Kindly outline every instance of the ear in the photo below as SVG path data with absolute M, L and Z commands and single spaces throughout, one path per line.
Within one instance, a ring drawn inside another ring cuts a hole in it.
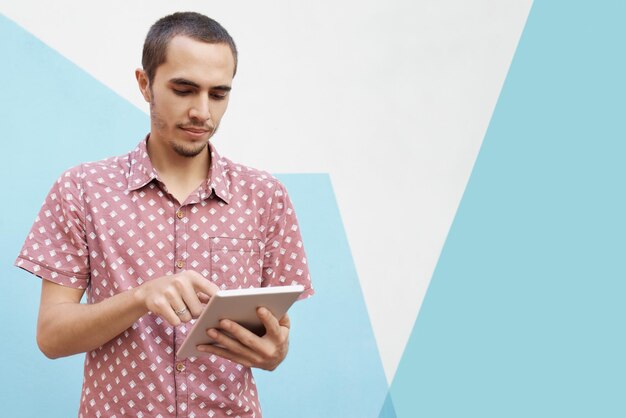
M 140 91 L 146 102 L 151 103 L 151 93 L 150 89 L 149 82 L 147 75 L 143 69 L 137 68 L 135 71 L 136 80 L 137 80 Z

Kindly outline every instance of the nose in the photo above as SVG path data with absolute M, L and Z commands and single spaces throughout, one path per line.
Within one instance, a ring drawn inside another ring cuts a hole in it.
M 211 119 L 210 102 L 208 97 L 198 97 L 193 103 L 189 111 L 189 116 L 191 120 L 195 120 L 204 124 L 206 121 Z

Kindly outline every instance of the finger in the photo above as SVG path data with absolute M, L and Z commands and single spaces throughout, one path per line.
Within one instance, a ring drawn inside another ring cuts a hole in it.
M 279 325 L 288 329 L 290 329 L 291 325 L 290 323 L 290 319 L 287 313 L 279 320 Z
M 200 302 L 205 304 L 210 300 L 210 296 L 202 292 L 197 292 L 197 296 L 200 301 Z
M 251 352 L 259 352 L 263 347 L 263 339 L 246 328 L 235 322 L 230 320 L 222 320 L 220 323 L 220 328 L 229 334 L 233 338 L 230 338 L 223 333 L 219 333 L 221 338 L 231 340 L 225 342 L 228 344 L 227 348 L 243 353 L 244 352 L 243 348 Z M 221 345 L 223 342 L 219 341 Z
M 175 326 L 179 325 L 181 323 L 181 319 L 176 315 L 171 307 L 170 303 L 168 299 L 164 297 L 160 297 L 150 303 L 149 310 L 153 313 L 160 316 L 167 321 L 170 325 Z
M 266 334 L 269 334 L 273 336 L 279 336 L 281 331 L 279 322 L 273 314 L 266 308 L 262 307 L 257 309 L 257 315 L 264 325 L 266 330 Z
M 185 322 L 189 322 L 192 318 L 187 305 L 186 305 L 178 291 L 173 289 L 169 289 L 165 292 L 165 296 L 169 304 L 169 309 L 173 315 L 180 319 L 180 321 Z M 164 309 L 167 310 L 167 308 Z
M 194 271 L 188 271 L 185 273 L 189 273 L 192 283 L 192 285 L 196 292 L 201 292 L 209 296 L 213 296 L 220 289 L 213 283 L 200 274 Z
M 189 310 L 191 318 L 197 318 L 203 310 L 203 307 L 191 283 L 185 282 L 180 290 L 182 299 Z
M 245 358 L 252 362 L 256 360 L 259 361 L 258 356 L 255 351 L 244 345 L 246 343 L 239 340 L 226 334 L 216 329 L 207 329 L 207 335 L 214 340 L 217 345 L 223 349 L 236 355 L 241 358 Z M 258 338 L 256 335 L 252 334 L 254 337 Z M 229 334 L 232 332 L 228 329 Z M 234 328 L 232 327 L 227 327 L 228 328 Z
M 250 360 L 242 356 L 232 352 L 224 348 L 214 345 L 198 345 L 196 348 L 203 353 L 209 354 L 213 354 L 237 363 L 247 367 L 252 367 L 255 365 Z

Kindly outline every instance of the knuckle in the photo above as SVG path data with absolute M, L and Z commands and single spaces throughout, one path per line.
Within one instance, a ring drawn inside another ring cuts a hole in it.
M 238 359 L 238 363 L 246 367 L 252 368 L 250 367 L 256 367 L 256 366 L 258 363 L 255 364 L 255 362 L 244 358 Z
M 186 274 L 185 279 L 190 282 L 194 284 L 196 284 L 197 283 L 199 279 L 203 279 L 203 277 L 198 273 L 192 270 L 189 270 L 185 272 Z
M 220 289 L 218 286 L 213 283 L 206 281 L 203 284 L 202 289 L 208 296 L 212 296 L 216 294 Z
M 277 364 L 275 360 L 270 358 L 266 358 L 256 363 L 261 365 L 261 368 L 268 371 L 272 371 L 276 368 Z
M 164 289 L 164 295 L 169 299 L 178 296 L 179 293 L 175 287 L 166 287 L 168 288 Z
M 274 357 L 274 349 L 268 346 L 266 346 L 261 348 L 258 352 L 259 359 L 265 362 L 272 360 Z
M 152 305 L 159 311 L 163 311 L 169 304 L 162 298 L 158 298 L 154 300 L 153 299 Z
M 242 338 L 241 342 L 246 346 L 250 347 L 253 346 L 254 340 L 251 336 L 247 335 L 244 335 Z
M 185 284 L 186 283 L 186 279 L 184 275 L 179 275 L 174 278 L 172 282 L 173 286 L 177 289 L 181 289 Z
M 279 359 L 280 355 L 280 351 L 275 347 L 274 348 L 270 350 L 269 357 L 270 359 L 275 360 Z

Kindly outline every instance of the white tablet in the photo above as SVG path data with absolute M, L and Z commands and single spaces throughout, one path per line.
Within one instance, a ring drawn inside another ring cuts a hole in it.
M 295 285 L 291 286 L 283 286 L 225 290 L 220 290 L 211 298 L 176 354 L 180 359 L 192 356 L 199 356 L 203 354 L 196 349 L 196 345 L 216 343 L 206 333 L 207 329 L 214 328 L 219 329 L 219 322 L 223 319 L 228 319 L 238 323 L 260 336 L 265 333 L 265 329 L 256 312 L 259 307 L 266 307 L 276 318 L 281 318 L 304 290 L 303 285 Z

